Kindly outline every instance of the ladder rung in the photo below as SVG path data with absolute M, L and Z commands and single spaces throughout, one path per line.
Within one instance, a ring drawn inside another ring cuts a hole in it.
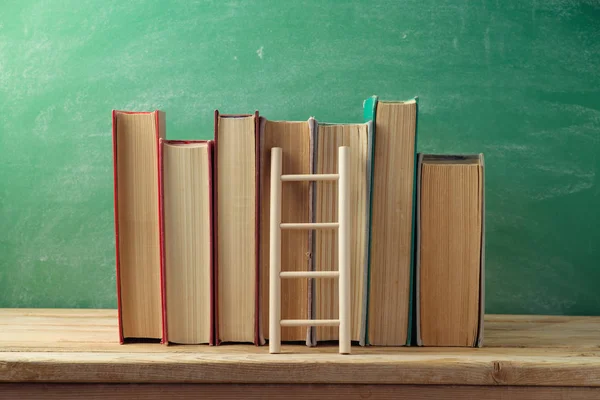
M 281 320 L 279 325 L 288 327 L 291 326 L 339 326 L 339 319 L 320 319 L 315 320 L 307 319 L 305 320 Z
M 280 226 L 281 229 L 335 229 L 339 227 L 339 223 L 335 222 L 324 222 L 320 223 L 281 223 Z
M 281 278 L 339 278 L 339 271 L 287 271 L 285 272 L 281 272 L 280 275 Z
M 284 181 L 334 181 L 339 180 L 339 174 L 297 174 L 295 175 L 281 175 L 281 180 Z

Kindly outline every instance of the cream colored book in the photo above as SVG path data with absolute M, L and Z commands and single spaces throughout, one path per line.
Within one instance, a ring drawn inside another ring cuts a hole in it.
M 418 188 L 417 270 L 417 342 L 423 346 L 476 346 L 481 344 L 483 313 L 483 257 L 484 218 L 483 155 L 464 156 L 420 155 Z
M 310 174 L 312 170 L 312 132 L 314 128 L 314 120 L 304 121 L 272 121 L 261 117 L 260 134 L 260 199 L 260 261 L 261 283 L 261 321 L 262 329 L 266 337 L 269 331 L 269 267 L 270 199 L 271 149 L 276 146 L 282 149 L 283 157 L 282 174 Z M 309 271 L 311 267 L 311 244 L 312 232 L 304 230 L 282 230 L 281 235 L 281 263 L 283 271 Z M 310 182 L 287 182 L 282 185 L 282 205 L 281 216 L 283 222 L 311 222 L 311 199 L 312 187 Z M 309 279 L 283 279 L 281 283 L 281 319 L 310 319 Z M 308 341 L 310 328 L 302 327 L 281 327 L 281 341 Z
M 215 111 L 215 234 L 216 256 L 215 262 L 216 300 L 215 308 L 216 320 L 216 342 L 248 342 L 258 344 L 264 344 L 259 318 L 259 231 L 259 189 L 258 129 L 259 119 L 258 112 L 253 115 L 222 115 Z
M 161 180 L 163 213 L 162 226 L 163 232 L 165 319 L 166 323 L 165 340 L 170 343 L 187 344 L 213 343 L 213 306 L 212 301 L 213 281 L 212 164 L 213 141 L 161 141 Z
M 159 139 L 165 137 L 165 124 L 164 113 L 159 111 L 149 112 L 127 112 L 114 110 L 113 115 L 113 131 L 116 252 L 118 309 L 119 313 L 119 334 L 121 342 L 132 340 L 163 340 L 161 285 L 161 260 L 159 211 Z
M 315 131 L 314 174 L 324 174 L 337 173 L 337 156 L 339 146 L 348 146 L 350 150 L 350 199 L 351 221 L 350 225 L 351 247 L 350 267 L 351 271 L 351 339 L 364 345 L 367 287 L 367 252 L 369 240 L 369 229 L 371 153 L 371 122 L 359 124 L 331 124 L 317 123 Z M 337 230 L 316 230 L 314 234 L 313 253 L 313 269 L 317 271 L 337 270 L 338 262 L 338 253 Z M 334 279 L 314 279 L 313 311 L 314 319 L 338 319 L 338 281 Z M 322 181 L 314 183 L 314 222 L 338 222 L 337 203 L 337 182 Z M 314 342 L 334 340 L 338 340 L 338 327 L 317 327 L 313 328 Z
M 367 328 L 367 343 L 371 345 L 390 346 L 410 345 L 411 340 L 412 290 L 414 249 L 413 242 L 416 150 L 417 126 L 417 104 L 416 100 L 404 101 L 380 101 L 374 96 L 364 101 L 365 120 L 372 120 L 374 124 L 374 133 L 373 176 L 371 199 L 371 231 L 369 253 L 369 284 Z

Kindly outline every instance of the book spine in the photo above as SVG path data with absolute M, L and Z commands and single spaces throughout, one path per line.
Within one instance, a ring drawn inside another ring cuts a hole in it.
M 159 220 L 160 254 L 160 277 L 162 313 L 163 335 L 162 339 L 165 344 L 168 344 L 167 308 L 166 287 L 165 253 L 164 246 L 165 246 L 164 233 L 164 182 L 163 177 L 164 175 L 163 153 L 164 139 L 159 139 L 159 199 L 159 211 L 160 215 Z
M 116 271 L 117 301 L 118 324 L 119 336 L 119 341 L 122 345 L 124 342 L 122 316 L 122 308 L 121 293 L 120 276 L 119 253 L 119 233 L 118 210 L 118 188 L 117 157 L 117 121 L 116 121 L 118 110 L 112 110 L 112 130 L 113 152 L 113 173 L 114 195 L 114 208 L 115 230 L 115 249 Z
M 415 268 L 416 237 L 415 230 L 416 232 L 417 193 L 418 189 L 417 180 L 420 176 L 418 173 L 418 155 L 417 151 L 418 131 L 418 98 L 415 96 L 415 121 L 414 144 L 413 185 L 411 234 L 411 250 L 410 269 L 409 302 L 407 328 L 407 337 L 406 346 L 411 346 L 413 333 L 417 331 L 413 327 L 413 323 L 414 315 L 417 315 L 414 297 L 416 283 Z
M 160 292 L 162 311 L 162 332 L 161 343 L 166 344 L 168 343 L 167 338 L 166 315 L 164 311 L 166 308 L 164 264 L 164 236 L 162 230 L 162 216 L 163 208 L 161 190 L 162 183 L 161 172 L 161 140 L 166 138 L 165 131 L 165 113 L 161 111 L 157 110 L 154 112 L 155 117 L 157 156 L 157 173 L 158 179 L 157 183 L 158 203 L 159 236 L 159 247 L 160 269 L 160 281 L 161 294 Z
M 481 191 L 481 244 L 480 242 L 481 247 L 480 252 L 481 252 L 480 271 L 480 286 L 479 309 L 479 321 L 478 328 L 479 326 L 475 347 L 483 347 L 484 327 L 485 297 L 485 176 L 484 155 L 479 153 L 479 158 L 482 190 Z
M 209 182 L 209 199 L 210 221 L 210 301 L 210 334 L 209 345 L 215 345 L 216 341 L 215 329 L 216 323 L 216 316 L 215 312 L 216 302 L 216 296 L 215 298 L 216 289 L 215 272 L 216 274 L 215 263 L 215 245 L 216 239 L 215 232 L 214 207 L 215 205 L 213 196 L 216 191 L 213 184 L 214 182 L 214 141 L 210 140 L 208 143 L 208 154 L 209 174 L 208 178 Z
M 359 342 L 360 346 L 366 346 L 366 340 L 367 325 L 368 305 L 369 277 L 370 246 L 371 240 L 371 223 L 372 209 L 371 205 L 372 193 L 372 186 L 374 158 L 374 124 L 372 120 L 367 120 L 366 123 L 368 127 L 367 149 L 366 184 L 366 198 L 365 213 L 366 217 L 365 232 L 366 241 L 365 246 L 365 255 L 363 267 L 363 287 L 361 303 L 362 303 L 362 311 L 360 323 Z
M 371 229 L 372 213 L 373 195 L 372 184 L 374 177 L 374 167 L 375 153 L 376 131 L 376 110 L 378 101 L 378 97 L 374 95 L 370 97 L 363 102 L 363 115 L 365 123 L 371 121 L 371 145 L 369 154 L 371 167 L 369 171 L 369 177 L 368 194 L 369 198 L 368 221 L 368 226 L 369 234 L 367 243 L 366 282 L 364 308 L 363 326 L 361 326 L 361 333 L 360 344 L 364 346 L 370 344 L 368 334 L 370 286 L 371 270 L 371 234 L 370 236 Z
M 213 177 L 214 181 L 213 196 L 213 233 L 214 241 L 213 248 L 214 252 L 213 261 L 213 292 L 212 297 L 214 305 L 213 306 L 213 334 L 214 338 L 213 345 L 220 345 L 219 326 L 219 313 L 218 290 L 219 261 L 218 258 L 218 175 L 218 141 L 219 121 L 220 115 L 218 110 L 214 110 L 214 138 L 213 161 Z
M 260 146 L 260 119 L 259 112 L 255 111 L 254 115 L 255 131 L 254 129 L 255 145 L 254 151 L 255 157 L 255 241 L 255 300 L 254 345 L 263 345 L 265 342 L 261 327 L 260 320 L 260 263 L 260 205 L 261 200 L 260 191 L 260 156 L 259 152 Z
M 415 333 L 416 337 L 415 340 L 418 347 L 423 345 L 421 336 L 420 325 L 420 266 L 420 231 L 421 227 L 420 220 L 420 194 L 422 170 L 422 166 L 423 154 L 418 154 L 417 157 L 416 189 L 416 197 L 415 212 L 416 216 L 415 221 L 416 225 L 415 230 L 415 254 L 414 271 L 415 303 L 414 307 L 415 313 Z

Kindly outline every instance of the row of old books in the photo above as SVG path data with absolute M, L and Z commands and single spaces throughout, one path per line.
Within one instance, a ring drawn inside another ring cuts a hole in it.
M 483 305 L 483 156 L 416 155 L 417 101 L 380 101 L 375 95 L 364 102 L 364 123 L 330 124 L 310 118 L 305 121 L 273 121 L 255 114 L 223 115 L 216 111 L 214 121 L 214 141 L 165 140 L 165 115 L 161 112 L 133 112 L 113 111 L 116 253 L 120 342 L 141 341 L 186 344 L 234 342 L 264 344 L 268 337 L 269 279 L 270 149 L 279 146 L 283 153 L 283 174 L 336 173 L 338 146 L 351 147 L 351 340 L 362 345 L 401 346 L 415 344 L 433 346 L 475 346 L 481 344 Z M 286 230 L 282 232 L 281 266 L 283 271 L 330 270 L 337 267 L 337 231 Z M 281 282 L 281 315 L 283 319 L 337 319 L 337 280 L 288 279 Z M 337 222 L 337 182 L 285 182 L 282 194 L 282 222 Z M 301 342 L 309 345 L 337 340 L 337 327 L 282 327 L 281 338 L 283 342 Z

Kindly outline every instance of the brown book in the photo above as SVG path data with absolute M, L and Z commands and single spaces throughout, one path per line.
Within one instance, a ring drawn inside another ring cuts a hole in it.
M 259 284 L 260 280 L 258 264 L 259 250 L 259 168 L 258 145 L 259 117 L 258 112 L 252 115 L 221 115 L 215 110 L 215 200 L 214 204 L 215 220 L 215 288 L 216 342 L 250 342 L 258 345 L 264 343 L 259 321 Z
M 424 346 L 475 346 L 481 344 L 483 309 L 483 256 L 484 218 L 483 155 L 459 156 L 420 155 L 419 162 L 417 228 L 417 344 Z
M 163 257 L 163 277 L 165 328 L 164 333 L 165 341 L 172 343 L 187 344 L 213 343 L 213 307 L 212 300 L 213 280 L 212 159 L 213 141 L 189 141 L 161 140 L 160 154 L 161 164 L 162 233 Z
M 164 340 L 163 333 L 161 283 L 161 254 L 159 217 L 160 213 L 159 186 L 159 139 L 165 137 L 165 114 L 159 111 L 149 112 L 128 112 L 115 110 L 112 114 L 113 127 L 114 179 L 114 197 L 116 248 L 116 271 L 119 326 L 119 334 L 121 343 L 129 339 L 146 340 Z
M 415 175 L 417 104 L 415 100 L 405 101 L 379 101 L 374 97 L 365 101 L 365 118 L 374 120 L 374 152 L 371 208 L 371 225 L 369 275 L 369 287 L 367 343 L 371 345 L 392 346 L 410 345 L 412 302 L 413 231 L 414 219 L 414 189 Z
M 261 282 L 261 321 L 262 329 L 266 337 L 269 331 L 269 241 L 271 149 L 276 146 L 282 149 L 283 162 L 282 174 L 310 174 L 312 170 L 312 132 L 314 128 L 314 120 L 296 122 L 292 121 L 271 121 L 261 117 L 260 138 L 260 195 L 261 199 L 260 214 L 260 260 Z M 281 263 L 283 271 L 309 271 L 311 267 L 311 242 L 312 232 L 303 230 L 282 230 L 281 235 Z M 287 182 L 282 185 L 282 205 L 281 216 L 283 222 L 311 222 L 311 198 L 312 186 L 310 182 Z M 281 281 L 281 319 L 310 319 L 309 279 L 285 279 Z M 308 341 L 310 328 L 302 327 L 281 327 L 281 341 Z
M 350 259 L 351 281 L 351 340 L 364 344 L 367 286 L 367 252 L 369 239 L 370 181 L 371 145 L 372 139 L 370 122 L 359 124 L 317 124 L 315 144 L 314 174 L 338 174 L 337 156 L 339 146 L 348 146 L 350 150 L 350 205 L 351 215 L 350 228 L 351 252 Z M 314 234 L 313 269 L 317 271 L 338 270 L 338 230 L 316 230 Z M 314 279 L 314 297 L 313 301 L 314 319 L 338 319 L 338 279 Z M 337 192 L 338 182 L 319 181 L 314 184 L 314 222 L 338 222 L 337 206 L 338 202 Z M 313 327 L 314 341 L 338 340 L 338 327 Z

